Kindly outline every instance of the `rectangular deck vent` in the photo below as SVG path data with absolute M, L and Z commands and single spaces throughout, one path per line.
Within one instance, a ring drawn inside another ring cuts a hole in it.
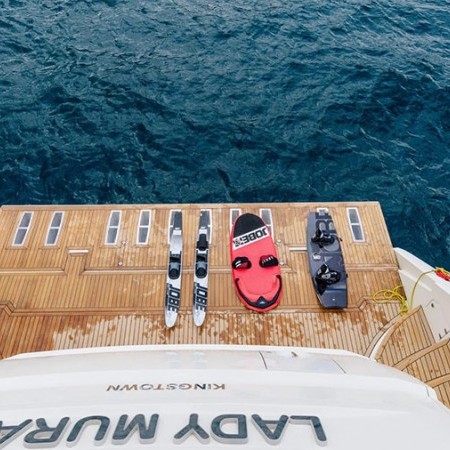
M 151 215 L 151 210 L 141 210 L 140 213 L 137 235 L 136 243 L 139 245 L 146 245 L 148 242 L 150 233 Z
M 61 230 L 64 212 L 54 212 L 49 226 L 45 243 L 46 246 L 52 246 L 56 245 Z
M 347 215 L 354 243 L 355 242 L 365 242 L 365 238 L 364 231 L 360 217 L 358 209 L 359 208 L 353 207 L 351 208 L 347 208 Z
M 270 234 L 273 236 L 273 224 L 272 213 L 271 209 L 267 208 L 261 208 L 259 211 L 261 217 L 268 229 Z
M 167 232 L 168 232 L 167 237 L 167 243 L 170 244 L 170 238 L 172 234 L 174 226 L 173 228 L 173 226 L 175 219 L 175 215 L 177 212 L 181 212 L 182 214 L 182 210 L 178 209 L 176 210 L 170 210 L 169 215 L 169 220 Z
M 13 242 L 13 246 L 23 246 L 30 227 L 33 213 L 31 212 L 23 212 L 20 219 L 19 224 L 16 231 Z
M 239 216 L 240 216 L 242 212 L 241 209 L 237 208 L 232 208 L 234 209 L 230 209 L 230 233 L 232 229 L 234 224 L 234 223 Z
M 119 232 L 121 217 L 121 211 L 111 211 L 108 223 L 105 240 L 105 245 L 115 245 L 117 241 Z

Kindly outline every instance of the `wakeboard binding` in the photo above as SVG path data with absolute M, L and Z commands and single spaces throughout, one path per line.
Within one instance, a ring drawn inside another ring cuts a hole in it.
M 322 264 L 322 265 L 317 272 L 315 278 L 317 283 L 318 289 L 321 294 L 325 291 L 327 287 L 336 283 L 340 281 L 341 277 L 340 273 L 334 270 L 330 270 L 327 264 Z
M 325 232 L 320 228 L 317 228 L 315 233 L 312 237 L 311 240 L 312 242 L 317 244 L 322 247 L 326 245 L 329 245 L 333 243 L 335 239 L 335 237 L 329 233 Z

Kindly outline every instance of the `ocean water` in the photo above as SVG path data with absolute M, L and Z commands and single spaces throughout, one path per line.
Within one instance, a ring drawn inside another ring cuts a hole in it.
M 394 245 L 405 248 L 433 265 L 450 266 L 450 1 L 446 0 L 116 0 L 0 0 L 0 204 L 91 203 L 257 202 L 375 200 L 381 202 Z

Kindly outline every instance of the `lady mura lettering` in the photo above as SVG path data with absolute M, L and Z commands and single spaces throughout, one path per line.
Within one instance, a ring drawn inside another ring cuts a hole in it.
M 84 434 L 86 439 L 92 439 L 92 445 L 100 446 L 108 440 L 115 445 L 126 445 L 131 437 L 135 435 L 139 444 L 145 445 L 152 444 L 158 441 L 158 428 L 160 428 L 160 415 L 155 413 L 148 416 L 137 414 L 133 416 L 122 414 L 118 419 L 103 415 L 94 415 L 78 418 L 73 418 L 66 416 L 58 420 L 51 420 L 41 417 L 34 420 L 27 419 L 15 425 L 9 425 L 0 420 L 0 448 L 3 448 L 20 436 L 22 437 L 24 446 L 28 448 L 54 448 L 58 446 L 76 446 Z M 184 425 L 180 428 L 170 429 L 173 419 L 172 415 L 166 418 L 164 431 L 169 432 L 173 442 L 177 444 L 182 444 L 186 441 L 197 441 L 203 445 L 209 444 L 211 440 L 227 445 L 244 444 L 249 440 L 249 424 L 252 424 L 262 438 L 269 444 L 279 444 L 287 427 L 295 425 L 307 426 L 311 430 L 310 435 L 320 447 L 327 444 L 327 438 L 319 417 L 306 415 L 282 415 L 277 418 L 264 418 L 256 413 L 248 417 L 244 414 L 221 414 L 211 419 L 201 418 L 199 414 L 194 412 L 187 417 Z M 131 447 L 136 448 L 135 442 Z M 218 445 L 213 442 L 212 447 Z

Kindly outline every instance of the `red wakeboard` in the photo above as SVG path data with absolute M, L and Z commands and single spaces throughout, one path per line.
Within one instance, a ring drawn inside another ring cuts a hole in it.
M 266 225 L 260 217 L 250 213 L 246 213 L 238 217 L 234 223 L 230 238 L 230 247 L 232 266 L 232 278 L 238 296 L 242 303 L 249 309 L 260 312 L 266 312 L 277 307 L 281 299 L 282 284 L 281 273 L 274 242 Z

